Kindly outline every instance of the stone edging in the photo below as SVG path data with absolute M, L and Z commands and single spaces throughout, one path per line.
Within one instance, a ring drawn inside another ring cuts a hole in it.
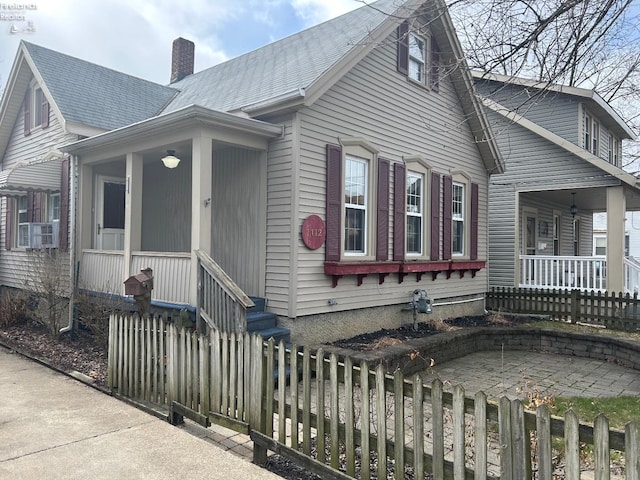
M 406 376 L 428 369 L 432 358 L 436 365 L 479 351 L 522 350 L 582 357 L 611 362 L 640 371 L 640 342 L 627 339 L 548 328 L 522 327 L 479 327 L 445 332 L 418 339 L 412 339 L 398 345 L 394 345 L 373 351 L 357 351 L 331 346 L 322 346 L 325 353 L 335 353 L 342 358 L 348 356 L 356 363 L 366 360 L 371 368 L 380 363 L 384 365 L 386 371 L 390 373 L 400 368 Z

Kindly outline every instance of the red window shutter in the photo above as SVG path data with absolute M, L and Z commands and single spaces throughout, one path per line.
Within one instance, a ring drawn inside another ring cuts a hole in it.
M 32 90 L 28 89 L 25 97 L 24 104 L 24 135 L 26 136 L 30 134 L 30 124 L 31 120 L 30 109 L 31 91 Z
M 384 261 L 388 260 L 389 242 L 389 173 L 390 161 L 385 159 L 379 159 L 378 168 L 377 212 L 376 241 L 376 260 L 380 261 Z
M 443 224 L 442 228 L 443 232 L 442 239 L 442 252 L 443 260 L 450 260 L 452 257 L 452 177 L 445 175 L 443 178 L 443 209 L 442 207 L 443 215 Z
M 49 110 L 50 112 L 49 104 L 43 92 L 42 95 L 42 115 L 41 124 L 42 128 L 47 128 L 49 125 Z
M 42 222 L 42 192 L 35 192 L 33 195 L 33 222 Z
M 70 161 L 69 157 L 65 157 L 62 162 L 61 181 L 60 206 L 59 237 L 59 249 L 62 251 L 67 251 L 69 242 L 69 222 L 70 176 Z
M 342 193 L 343 191 L 341 169 L 342 171 L 342 152 L 341 147 L 328 144 L 326 148 L 326 225 L 325 258 L 328 261 L 339 261 L 341 250 L 341 233 L 340 229 L 342 212 Z
M 394 221 L 393 244 L 393 261 L 403 261 L 405 256 L 406 234 L 406 223 L 405 218 L 406 204 L 406 166 L 402 163 L 394 163 Z
M 430 88 L 435 92 L 439 92 L 439 85 L 440 53 L 437 42 L 434 37 L 431 37 L 431 57 L 430 80 Z
M 470 260 L 477 260 L 478 256 L 478 220 L 479 212 L 478 208 L 479 194 L 479 186 L 475 183 L 471 183 L 471 227 L 470 250 Z
M 408 75 L 409 53 L 408 38 L 409 24 L 406 20 L 398 26 L 397 33 L 397 71 L 402 74 Z
M 5 250 L 11 250 L 12 246 L 14 220 L 13 215 L 15 199 L 12 197 L 6 197 L 6 210 L 5 233 Z
M 431 202 L 430 235 L 430 260 L 439 260 L 440 217 L 440 174 L 432 173 L 431 176 Z
M 35 192 L 28 192 L 27 195 L 27 207 L 26 218 L 27 218 L 29 222 L 36 222 L 35 215 Z

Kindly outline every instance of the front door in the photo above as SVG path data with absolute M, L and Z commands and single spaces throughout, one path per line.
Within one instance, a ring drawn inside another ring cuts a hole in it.
M 536 234 L 537 218 L 535 214 L 531 212 L 524 212 L 524 225 L 525 229 L 524 236 L 524 255 L 536 255 L 536 248 L 537 238 Z M 535 263 L 533 259 L 527 258 L 524 263 L 525 272 L 524 273 L 527 284 L 535 284 Z
M 125 197 L 125 180 L 120 178 L 98 176 L 97 183 L 96 212 L 96 224 L 95 228 L 96 242 L 96 248 L 103 250 L 123 250 L 124 246 Z

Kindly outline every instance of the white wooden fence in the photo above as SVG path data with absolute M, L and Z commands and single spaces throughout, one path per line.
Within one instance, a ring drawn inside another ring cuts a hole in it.
M 519 480 L 530 478 L 549 479 L 556 478 L 579 479 L 581 469 L 591 468 L 595 480 L 610 479 L 611 451 L 618 451 L 623 458 L 626 479 L 639 479 L 639 444 L 637 422 L 630 422 L 623 431 L 610 430 L 606 416 L 600 414 L 593 425 L 581 424 L 571 410 L 563 418 L 551 417 L 545 405 L 534 412 L 525 411 L 523 402 L 502 397 L 498 403 L 489 401 L 482 392 L 471 398 L 466 398 L 463 386 L 456 386 L 452 392 L 445 391 L 440 380 L 424 386 L 419 374 L 406 380 L 400 371 L 388 376 L 381 364 L 372 369 L 364 362 L 356 366 L 347 358 L 343 360 L 306 349 L 286 349 L 283 343 L 265 342 L 258 336 L 213 333 L 202 335 L 181 330 L 159 318 L 143 319 L 113 315 L 110 324 L 109 363 L 109 386 L 115 394 L 167 407 L 175 400 L 187 409 L 250 434 L 254 442 L 254 461 L 265 461 L 267 449 L 280 453 L 327 478 L 389 478 L 424 478 L 429 472 L 437 479 L 497 478 Z M 583 445 L 593 445 L 592 467 L 584 465 Z M 552 448 L 554 438 L 563 445 L 561 454 Z

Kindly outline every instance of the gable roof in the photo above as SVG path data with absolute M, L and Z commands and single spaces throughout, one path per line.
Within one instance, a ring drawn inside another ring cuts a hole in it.
M 177 94 L 177 90 L 138 78 L 30 43 L 21 40 L 0 106 L 0 157 L 4 152 L 32 78 L 35 78 L 50 103 L 52 114 L 56 116 L 67 132 L 90 135 L 140 121 L 158 114 L 170 101 Z
M 433 19 L 430 26 L 441 50 L 442 60 L 454 67 L 448 70 L 487 170 L 491 172 L 503 172 L 504 165 L 483 109 L 474 93 L 473 81 L 446 7 L 442 0 L 379 0 L 345 14 L 200 72 L 191 75 L 171 85 L 181 91 L 165 111 L 172 111 L 194 104 L 217 110 L 254 116 L 279 110 L 310 105 L 365 56 L 389 37 L 401 22 L 412 15 L 425 3 L 429 3 Z
M 622 139 L 635 139 L 636 135 L 633 131 L 608 102 L 603 99 L 594 89 L 589 89 L 533 80 L 512 76 L 474 71 L 471 72 L 474 79 L 498 82 L 507 85 L 513 85 L 528 88 L 532 88 L 541 91 L 549 91 L 579 98 L 590 106 L 591 110 L 601 119 L 607 118 L 609 127 L 612 130 Z
M 171 86 L 180 89 L 180 93 L 167 109 L 176 110 L 191 104 L 197 104 L 216 110 L 227 111 L 250 110 L 261 105 L 294 98 L 302 99 L 307 93 L 307 89 L 317 81 L 352 50 L 371 50 L 375 43 L 372 33 L 384 23 L 399 23 L 392 14 L 407 7 L 398 8 L 399 0 L 379 0 L 371 5 L 367 5 L 217 65 L 186 77 Z
M 158 114 L 177 92 L 175 89 L 154 83 L 26 42 L 22 42 L 25 49 L 65 120 L 108 130 L 131 124 Z
M 622 182 L 633 187 L 640 187 L 640 179 L 618 167 L 602 159 L 596 155 L 552 132 L 544 128 L 521 115 L 507 108 L 492 100 L 484 98 L 482 103 L 489 109 L 550 142 L 555 144 L 569 153 L 583 160 L 597 168 L 618 179 Z

